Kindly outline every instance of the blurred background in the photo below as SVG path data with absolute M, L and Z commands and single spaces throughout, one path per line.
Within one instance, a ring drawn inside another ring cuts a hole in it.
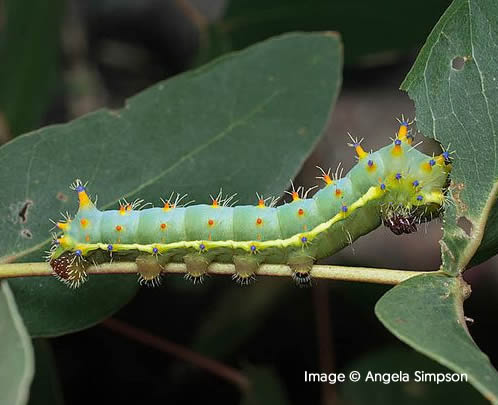
M 157 82 L 200 65 L 220 55 L 288 31 L 334 30 L 341 33 L 344 47 L 344 84 L 323 138 L 293 183 L 309 187 L 317 184 L 317 166 L 335 169 L 340 161 L 347 172 L 354 163 L 353 151 L 347 147 L 347 132 L 364 140 L 364 147 L 374 150 L 385 145 L 397 128 L 396 116 L 414 117 L 414 107 L 407 95 L 398 89 L 430 31 L 450 2 L 446 0 L 400 2 L 392 0 L 375 1 L 285 0 L 50 0 L 0 0 L 0 146 L 18 135 L 49 124 L 65 122 L 99 108 L 121 109 L 127 98 Z M 445 369 L 402 344 L 382 326 L 373 313 L 374 304 L 389 287 L 330 281 L 315 281 L 312 289 L 297 289 L 290 280 L 259 278 L 252 288 L 239 288 L 228 277 L 211 277 L 204 285 L 194 287 L 179 276 L 169 276 L 159 289 L 141 289 L 136 298 L 109 321 L 79 333 L 35 342 L 38 350 L 37 364 L 47 371 L 43 381 L 37 380 L 32 390 L 49 390 L 61 404 L 109 403 L 133 404 L 160 401 L 178 404 L 215 401 L 220 404 L 247 403 L 295 404 L 306 403 L 339 404 L 442 403 L 479 403 L 483 401 L 467 384 L 351 384 L 332 385 L 304 382 L 304 372 L 335 372 L 351 370 L 402 371 L 418 370 L 436 371 Z M 436 220 L 410 235 L 398 236 L 379 228 L 323 263 L 421 270 L 438 269 L 440 262 L 441 223 Z M 464 306 L 472 335 L 496 367 L 498 363 L 496 319 L 498 277 L 496 257 L 464 274 L 474 292 Z M 419 135 L 423 151 L 437 151 L 437 145 Z M 253 385 L 249 395 L 244 388 L 248 380 Z M 53 355 L 47 355 L 47 346 L 51 346 Z

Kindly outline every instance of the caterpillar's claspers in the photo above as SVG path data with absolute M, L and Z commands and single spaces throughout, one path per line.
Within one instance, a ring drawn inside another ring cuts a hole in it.
M 402 119 L 395 137 L 390 144 L 375 152 L 367 152 L 358 139 L 350 138 L 359 162 L 343 177 L 339 169 L 333 174 L 320 169 L 325 186 L 309 198 L 302 188 L 291 189 L 292 202 L 275 207 L 276 200 L 258 195 L 257 205 L 232 206 L 233 196 L 223 197 L 221 192 L 207 204 L 187 206 L 181 202 L 185 196 L 171 196 L 159 207 L 141 209 L 141 201 L 122 202 L 117 210 L 99 211 L 89 197 L 84 184 L 78 179 L 72 186 L 79 198 L 79 208 L 76 216 L 57 223 L 57 227 L 63 232 L 54 242 L 50 255 L 52 267 L 61 280 L 72 286 L 77 286 L 86 279 L 86 269 L 90 263 L 113 261 L 136 261 L 140 275 L 140 281 L 149 285 L 158 285 L 163 267 L 170 262 L 184 262 L 187 269 L 187 276 L 195 282 L 201 281 L 213 261 L 234 263 L 236 272 L 233 278 L 245 285 L 252 280 L 259 266 L 264 263 L 287 264 L 292 268 L 295 280 L 300 285 L 309 285 L 312 266 L 316 259 L 331 255 L 383 223 L 397 234 L 415 232 L 417 224 L 438 215 L 445 200 L 445 189 L 451 168 L 450 153 L 446 150 L 439 156 L 428 156 L 415 149 L 408 122 Z

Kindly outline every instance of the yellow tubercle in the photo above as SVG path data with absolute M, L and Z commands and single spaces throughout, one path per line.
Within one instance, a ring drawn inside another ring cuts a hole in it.
M 438 190 L 435 190 L 430 192 L 423 195 L 425 204 L 432 203 L 440 205 L 443 205 L 444 201 L 444 195 L 442 191 Z
M 439 155 L 434 158 L 436 162 L 437 165 L 440 166 L 444 166 L 445 164 L 445 159 L 443 155 L 441 155 L 443 154 Z
M 71 227 L 70 226 L 69 222 L 57 222 L 56 226 L 60 229 L 63 230 L 67 230 Z
M 376 165 L 373 161 L 370 160 L 366 166 L 366 170 L 371 173 L 375 172 L 377 166 Z
M 321 167 L 317 166 L 317 167 L 321 172 L 321 176 L 318 176 L 317 179 L 323 180 L 326 184 L 326 186 L 330 185 L 334 183 L 333 179 L 333 175 L 331 178 L 330 172 L 330 168 L 326 173 Z
M 331 178 L 328 174 L 325 174 L 323 177 L 324 182 L 328 185 L 333 184 L 333 180 Z
M 359 160 L 361 160 L 368 156 L 368 153 L 363 149 L 361 145 L 359 145 L 359 144 L 355 146 L 355 150 L 357 154 Z
M 93 207 L 93 203 L 92 202 L 88 196 L 88 194 L 84 190 L 78 192 L 79 204 L 79 209 L 83 209 Z
M 400 140 L 408 143 L 408 137 L 407 139 L 408 130 L 408 126 L 404 124 L 401 124 L 398 131 L 397 138 L 397 139 L 401 139 Z
M 67 249 L 71 248 L 72 244 L 72 241 L 70 237 L 65 235 L 62 235 L 61 237 L 57 239 L 59 245 L 65 249 Z

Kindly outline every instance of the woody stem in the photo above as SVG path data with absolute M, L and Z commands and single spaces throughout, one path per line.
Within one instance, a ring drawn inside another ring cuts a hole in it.
M 434 273 L 435 271 L 428 272 L 377 268 L 355 267 L 328 265 L 314 265 L 311 272 L 314 278 L 395 285 L 415 276 L 427 273 Z M 48 276 L 53 274 L 49 264 L 42 262 L 24 263 L 0 264 L 0 279 L 6 278 L 40 276 Z M 87 269 L 87 274 L 132 274 L 138 272 L 138 266 L 133 262 L 117 262 L 92 266 Z M 293 272 L 289 266 L 277 264 L 276 265 L 264 264 L 259 267 L 255 275 L 264 276 L 291 277 Z M 213 263 L 209 266 L 208 274 L 231 275 L 235 273 L 235 268 L 233 264 Z M 186 273 L 186 266 L 182 263 L 170 263 L 164 266 L 164 273 Z

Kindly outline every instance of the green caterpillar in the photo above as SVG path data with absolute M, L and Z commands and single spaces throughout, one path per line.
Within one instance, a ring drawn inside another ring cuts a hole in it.
M 234 263 L 236 272 L 234 277 L 244 285 L 252 279 L 262 263 L 286 264 L 291 267 L 296 282 L 301 285 L 309 284 L 312 266 L 316 260 L 333 254 L 383 223 L 397 234 L 414 232 L 417 224 L 438 215 L 445 200 L 445 191 L 451 166 L 449 152 L 445 151 L 439 156 L 428 156 L 415 149 L 408 129 L 409 123 L 403 120 L 396 137 L 392 143 L 375 152 L 367 153 L 357 140 L 352 139 L 359 161 L 344 178 L 322 171 L 321 178 L 326 185 L 309 199 L 301 188 L 291 191 L 292 202 L 275 207 L 276 200 L 260 197 L 257 206 L 230 206 L 233 197 L 223 198 L 221 193 L 209 204 L 187 206 L 180 204 L 183 197 L 164 201 L 164 207 L 139 209 L 140 202 L 122 204 L 119 210 L 99 211 L 88 196 L 84 185 L 78 179 L 72 186 L 79 196 L 79 210 L 73 219 L 67 218 L 55 225 L 65 233 L 55 240 L 48 258 L 56 276 L 71 287 L 77 287 L 87 279 L 86 268 L 92 263 L 102 263 L 111 260 L 136 261 L 141 281 L 153 286 L 159 282 L 163 266 L 169 262 L 185 262 L 187 271 L 186 276 L 196 282 L 201 281 L 211 261 Z

